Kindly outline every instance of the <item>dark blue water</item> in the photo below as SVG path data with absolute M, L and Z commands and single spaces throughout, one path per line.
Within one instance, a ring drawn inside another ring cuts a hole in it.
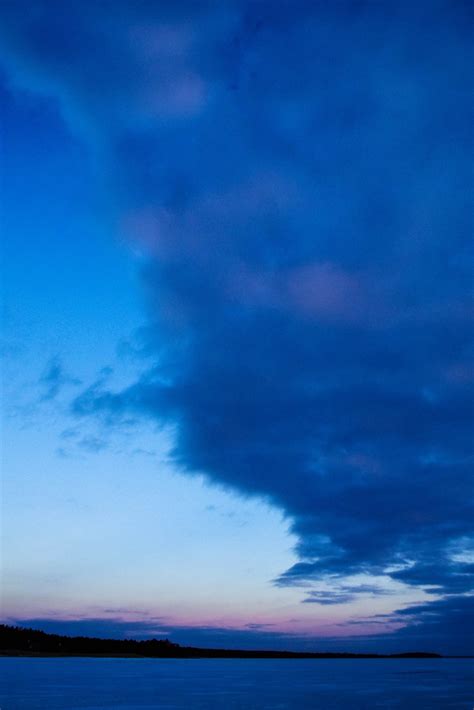
M 32 709 L 65 710 L 111 708 L 131 710 L 215 708 L 230 709 L 269 709 L 346 708 L 350 710 L 366 708 L 412 708 L 416 710 L 446 708 L 474 709 L 474 661 L 462 659 L 414 660 L 265 660 L 204 659 L 200 660 L 168 659 L 95 659 L 1 658 L 0 663 L 0 710 Z

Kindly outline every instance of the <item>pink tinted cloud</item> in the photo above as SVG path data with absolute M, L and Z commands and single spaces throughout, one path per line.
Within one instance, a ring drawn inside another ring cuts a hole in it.
M 196 34 L 190 23 L 174 24 L 163 23 L 155 26 L 134 25 L 128 32 L 128 44 L 141 70 L 138 74 L 139 86 L 136 93 L 137 107 L 138 113 L 147 118 L 185 117 L 197 113 L 205 106 L 207 98 L 207 86 L 205 80 L 195 70 L 195 55 Z
M 242 264 L 235 266 L 229 277 L 228 286 L 228 295 L 244 304 L 290 311 L 305 318 L 346 323 L 379 322 L 382 314 L 380 305 L 376 306 L 375 300 L 370 297 L 363 277 L 359 274 L 350 274 L 330 263 L 314 263 L 268 274 L 252 270 Z
M 330 263 L 314 263 L 292 269 L 286 276 L 286 296 L 288 301 L 294 309 L 306 315 L 331 320 L 340 320 L 345 322 L 358 321 L 363 318 L 367 305 L 366 295 L 360 277 L 348 273 Z
M 143 90 L 141 97 L 141 107 L 144 113 L 155 117 L 164 116 L 186 116 L 197 113 L 205 107 L 207 96 L 207 88 L 205 82 L 197 75 L 191 72 L 183 72 L 169 82 L 153 82 Z
M 234 258 L 229 254 L 229 259 L 221 264 L 226 275 L 223 281 L 223 297 L 248 307 L 267 308 L 288 311 L 305 318 L 350 324 L 365 324 L 380 325 L 384 319 L 383 299 L 375 298 L 367 285 L 368 277 L 362 274 L 351 274 L 331 263 L 313 263 L 291 268 L 272 271 L 260 271 Z M 212 261 L 213 251 L 219 248 L 224 255 L 223 245 L 216 242 L 216 235 L 211 232 L 202 240 L 203 226 L 209 222 L 207 215 L 215 213 L 214 204 L 209 210 L 208 198 L 194 210 L 178 219 L 166 209 L 149 207 L 130 211 L 122 218 L 122 227 L 127 237 L 149 256 L 166 260 L 185 254 L 205 265 Z M 225 204 L 224 214 L 228 213 L 229 205 Z

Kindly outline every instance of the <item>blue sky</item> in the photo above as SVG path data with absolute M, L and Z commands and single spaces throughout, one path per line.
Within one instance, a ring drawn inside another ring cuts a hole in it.
M 472 102 L 470 9 L 467 3 L 316 3 L 244 2 L 206 3 L 90 2 L 88 6 L 46 1 L 3 3 L 0 63 L 4 172 L 2 205 L 4 293 L 3 614 L 6 620 L 56 630 L 119 635 L 166 635 L 179 642 L 229 646 L 412 650 L 469 651 L 472 610 L 472 401 Z

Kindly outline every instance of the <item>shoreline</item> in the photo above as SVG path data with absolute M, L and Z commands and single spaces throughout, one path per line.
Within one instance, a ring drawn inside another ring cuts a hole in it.
M 223 659 L 234 660 L 238 659 L 253 660 L 263 659 L 274 660 L 278 659 L 285 660 L 407 660 L 472 659 L 474 656 L 443 656 L 439 654 L 409 654 L 384 655 L 380 654 L 339 654 L 283 652 L 221 651 L 213 649 L 208 652 L 201 649 L 197 651 L 193 650 L 188 653 L 185 651 L 179 654 L 167 655 L 161 655 L 96 653 L 92 652 L 84 653 L 24 652 L 26 651 L 0 650 L 0 658 L 94 658 L 103 659 L 107 658 L 152 659 L 160 660 L 173 659 L 186 659 L 190 660 L 197 659 Z
M 148 658 L 177 659 L 303 659 L 317 660 L 321 659 L 332 660 L 339 659 L 427 659 L 450 658 L 474 658 L 468 655 L 444 656 L 439 653 L 424 650 L 393 653 L 358 653 L 352 652 L 271 650 L 267 648 L 254 649 L 206 648 L 180 645 L 165 639 L 105 639 L 94 637 L 57 635 L 38 630 L 0 624 L 0 657 L 59 658 Z

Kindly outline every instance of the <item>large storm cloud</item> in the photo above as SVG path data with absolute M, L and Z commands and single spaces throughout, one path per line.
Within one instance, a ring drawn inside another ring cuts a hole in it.
M 298 539 L 298 564 L 283 573 L 275 583 L 308 585 L 361 573 L 387 576 L 443 594 L 466 593 L 473 584 L 467 551 L 472 527 L 472 274 L 470 189 L 471 112 L 469 4 L 461 2 L 406 3 L 324 2 L 147 3 L 143 2 L 60 3 L 31 1 L 2 4 L 5 31 L 3 60 L 13 83 L 57 97 L 71 126 L 84 137 L 109 179 L 117 230 L 142 257 L 149 323 L 142 336 L 152 364 L 135 384 L 117 393 L 99 382 L 82 392 L 72 405 L 75 416 L 102 415 L 117 426 L 132 413 L 172 424 L 176 433 L 173 457 L 183 472 L 201 474 L 242 494 L 263 496 L 285 512 Z

